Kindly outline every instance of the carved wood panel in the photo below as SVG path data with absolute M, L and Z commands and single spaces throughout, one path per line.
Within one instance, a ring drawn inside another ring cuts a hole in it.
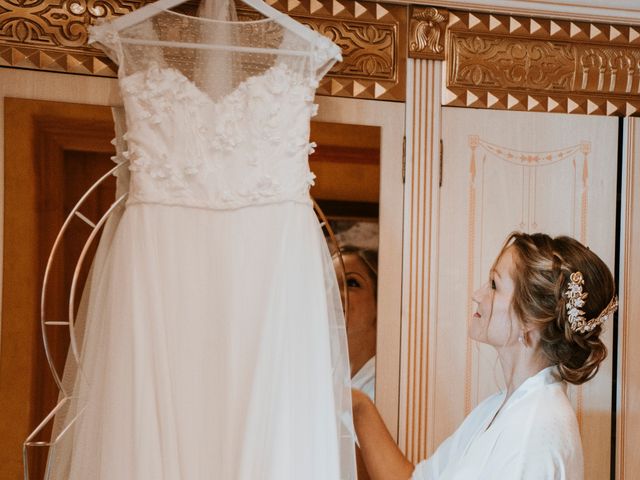
M 444 101 L 445 105 L 516 110 L 628 116 L 640 114 L 640 28 L 626 25 L 609 25 L 596 23 L 461 12 L 450 12 L 446 43 L 446 80 Z
M 342 48 L 344 61 L 336 65 L 322 81 L 318 93 L 328 95 L 403 101 L 405 97 L 406 37 L 406 7 L 388 4 L 350 0 L 266 0 L 271 5 L 330 38 Z M 116 17 L 132 11 L 150 2 L 146 0 L 70 0 L 63 2 L 48 0 L 0 0 L 0 66 L 35 69 L 104 76 L 116 76 L 116 67 L 100 50 L 86 46 L 87 38 L 87 27 L 98 19 Z M 253 17 L 255 13 L 240 5 L 239 17 Z M 181 7 L 185 10 L 194 9 L 198 2 L 191 0 Z
M 446 28 L 449 20 L 449 11 L 432 7 L 422 7 L 412 6 L 409 19 L 409 51 L 412 58 L 439 60 L 445 60 L 445 44 L 444 46 Z

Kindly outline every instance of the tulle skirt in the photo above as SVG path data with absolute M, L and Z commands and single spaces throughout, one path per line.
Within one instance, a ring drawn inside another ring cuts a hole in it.
M 64 381 L 73 383 L 73 400 L 56 421 L 55 434 L 63 432 L 49 457 L 54 480 L 332 480 L 355 479 L 350 418 L 349 372 L 345 330 L 336 278 L 321 230 L 310 205 L 292 202 L 230 210 L 212 210 L 152 204 L 129 204 L 116 224 L 107 225 L 84 295 L 79 319 L 82 335 L 80 365 L 70 356 Z

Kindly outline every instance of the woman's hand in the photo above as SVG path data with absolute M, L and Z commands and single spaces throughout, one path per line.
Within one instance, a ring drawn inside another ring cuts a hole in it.
M 354 417 L 360 413 L 364 405 L 368 403 L 372 403 L 371 399 L 365 393 L 360 390 L 352 388 L 351 392 L 352 394 L 352 406 Z
M 414 467 L 412 463 L 403 455 L 385 425 L 374 404 L 366 394 L 356 389 L 352 389 L 352 404 L 355 429 L 366 468 L 372 480 L 407 480 L 411 477 Z

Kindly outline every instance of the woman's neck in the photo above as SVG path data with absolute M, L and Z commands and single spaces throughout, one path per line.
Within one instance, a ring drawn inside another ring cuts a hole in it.
M 517 388 L 525 381 L 550 365 L 549 360 L 539 346 L 535 347 L 526 347 L 522 345 L 517 345 L 498 350 L 499 357 L 503 372 L 506 389 L 506 399 L 508 399 Z
M 351 376 L 355 375 L 366 363 L 370 359 L 376 354 L 376 331 L 375 326 L 373 328 L 350 335 L 348 331 L 349 339 L 349 352 L 351 371 Z

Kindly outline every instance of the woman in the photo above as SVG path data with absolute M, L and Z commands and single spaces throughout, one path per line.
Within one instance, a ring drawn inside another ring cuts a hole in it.
M 372 480 L 463 480 L 480 479 L 583 480 L 583 457 L 576 416 L 566 395 L 566 383 L 581 384 L 594 377 L 607 352 L 600 336 L 604 323 L 611 319 L 617 305 L 611 272 L 600 258 L 574 239 L 567 237 L 552 238 L 543 234 L 514 233 L 509 236 L 491 271 L 489 281 L 472 295 L 478 309 L 469 323 L 469 336 L 474 340 L 491 345 L 497 350 L 507 390 L 487 398 L 473 410 L 454 434 L 439 447 L 433 456 L 413 467 L 396 446 L 372 403 L 357 390 L 353 391 L 354 420 L 362 454 Z
M 346 288 L 348 296 L 348 311 L 346 317 L 346 325 L 351 371 L 351 385 L 359 391 L 367 395 L 371 400 L 375 400 L 375 364 L 377 321 L 377 251 L 348 245 L 340 248 L 342 262 L 336 253 L 333 257 L 334 267 L 336 271 L 339 285 L 343 285 L 343 272 L 346 283 Z M 356 449 L 356 456 L 357 476 L 358 480 L 370 480 L 363 462 L 360 451 Z M 345 294 L 345 289 L 341 288 L 341 296 Z
M 337 255 L 333 256 L 334 267 L 337 273 L 339 286 L 343 282 L 341 272 L 344 264 L 344 276 L 348 293 L 348 311 L 346 316 L 347 322 L 346 326 L 351 370 L 352 386 L 365 393 L 373 400 L 375 392 L 375 363 L 377 320 L 377 251 L 347 245 L 340 249 L 342 260 L 341 264 Z M 345 290 L 341 288 L 341 296 Z

